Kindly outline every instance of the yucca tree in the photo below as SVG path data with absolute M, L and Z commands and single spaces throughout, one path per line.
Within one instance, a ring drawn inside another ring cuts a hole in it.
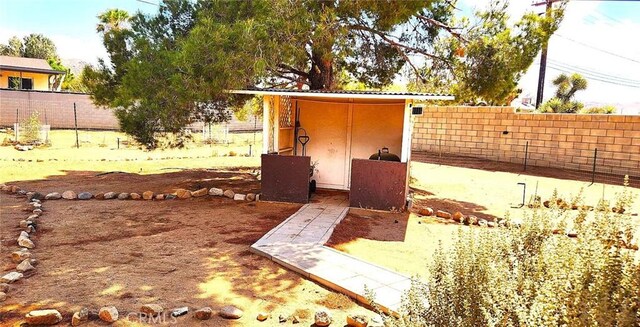
M 584 77 L 577 73 L 575 73 L 570 76 L 562 74 L 555 78 L 552 82 L 557 88 L 555 95 L 555 97 L 566 103 L 571 101 L 577 91 L 584 90 L 587 88 L 588 84 L 587 80 Z

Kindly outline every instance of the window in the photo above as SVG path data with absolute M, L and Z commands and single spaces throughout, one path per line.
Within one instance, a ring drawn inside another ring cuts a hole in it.
M 32 79 L 28 78 L 12 77 L 8 77 L 8 84 L 9 88 L 18 89 L 26 89 L 30 90 L 33 89 L 33 83 Z

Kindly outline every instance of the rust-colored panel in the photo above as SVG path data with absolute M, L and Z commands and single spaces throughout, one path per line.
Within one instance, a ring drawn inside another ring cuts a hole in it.
M 374 160 L 352 159 L 351 175 L 350 206 L 354 207 L 368 208 L 382 210 L 404 210 L 406 202 L 406 185 L 407 163 Z
M 261 158 L 262 163 L 261 168 L 262 179 L 261 184 L 262 193 L 261 197 L 263 200 L 284 202 L 305 203 L 309 202 L 309 185 L 310 157 L 296 156 L 286 156 L 263 154 Z

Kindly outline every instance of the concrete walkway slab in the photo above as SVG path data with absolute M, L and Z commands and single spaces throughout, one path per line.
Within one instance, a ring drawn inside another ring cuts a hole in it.
M 397 314 L 400 304 L 402 295 L 411 285 L 411 279 L 406 276 L 324 246 L 331 236 L 335 228 L 348 212 L 348 199 L 342 195 L 320 196 L 314 202 L 306 204 L 299 210 L 266 234 L 259 240 L 251 246 L 251 250 L 270 259 L 286 268 L 296 272 L 329 288 L 347 295 L 366 305 L 370 304 L 367 298 L 366 289 L 374 293 L 376 305 L 382 310 L 388 313 Z

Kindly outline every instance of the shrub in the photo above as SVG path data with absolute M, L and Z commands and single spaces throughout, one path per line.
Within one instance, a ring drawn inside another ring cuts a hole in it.
M 585 114 L 612 114 L 616 112 L 616 108 L 613 106 L 609 105 L 607 106 L 586 108 L 581 110 L 580 113 Z
M 25 119 L 21 124 L 23 130 L 20 137 L 22 143 L 31 144 L 36 143 L 40 141 L 40 133 L 41 125 L 39 117 L 39 113 L 36 111 L 31 114 L 29 118 Z
M 431 267 L 427 286 L 416 282 L 404 298 L 399 319 L 386 317 L 386 326 L 640 326 L 640 263 L 634 261 L 635 251 L 630 249 L 635 227 L 630 221 L 630 216 L 605 210 L 587 211 L 567 211 L 556 207 L 554 198 L 550 209 L 533 210 L 530 217 L 525 217 L 518 228 L 511 224 L 499 229 L 460 229 L 453 248 L 447 251 L 438 249 Z M 625 191 L 617 197 L 616 206 L 629 207 L 632 201 L 631 192 Z M 578 231 L 577 239 L 554 233 L 554 229 Z M 601 208 L 609 205 L 602 201 Z

